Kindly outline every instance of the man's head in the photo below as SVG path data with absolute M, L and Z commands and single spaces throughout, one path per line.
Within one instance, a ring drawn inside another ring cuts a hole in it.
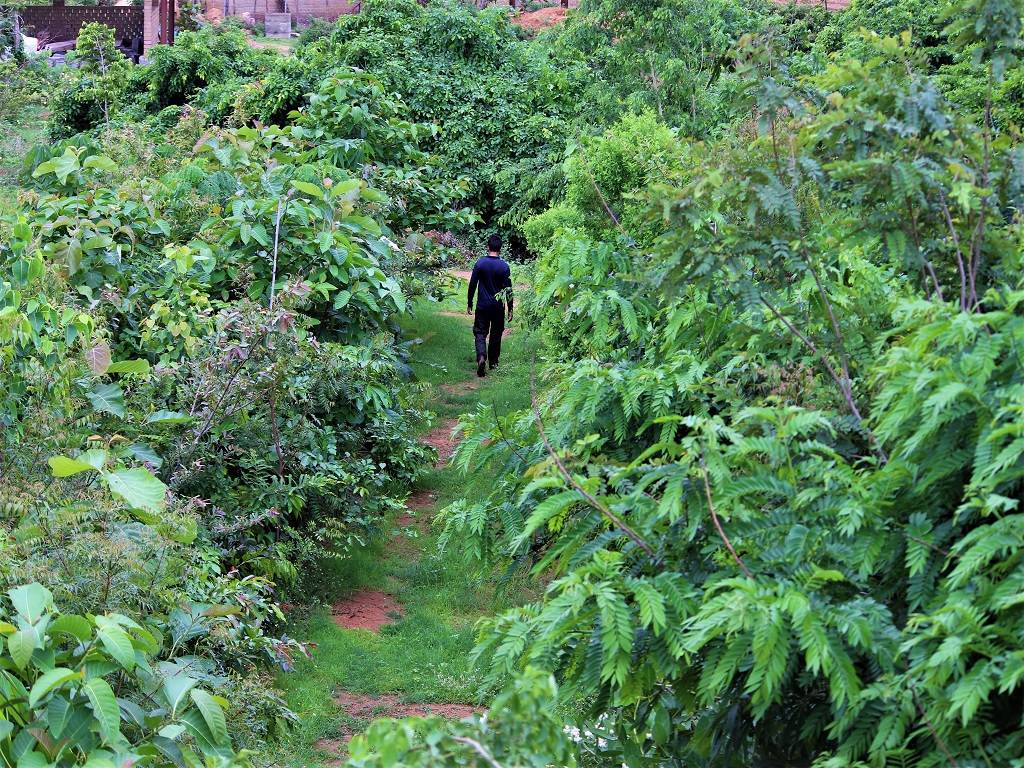
M 496 255 L 500 253 L 503 243 L 501 236 L 496 233 L 490 236 L 488 240 L 488 252 Z

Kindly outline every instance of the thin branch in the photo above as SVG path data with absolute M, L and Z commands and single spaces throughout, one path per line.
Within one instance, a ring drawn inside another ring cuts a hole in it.
M 921 253 L 921 249 L 920 237 L 917 225 L 917 214 L 908 201 L 906 206 L 913 239 L 919 253 Z M 922 254 L 923 263 L 927 272 L 930 276 L 933 282 L 939 301 L 944 303 L 944 296 L 932 262 Z
M 983 197 L 976 228 L 972 236 L 971 249 L 971 259 L 969 280 L 970 288 L 970 305 L 973 311 L 979 308 L 979 302 L 977 294 L 977 278 L 982 258 L 982 249 L 984 242 L 984 235 L 986 220 L 986 211 L 990 195 Z M 983 143 L 982 186 L 987 189 L 990 182 L 990 167 L 991 147 L 990 140 L 992 128 L 992 103 L 991 99 L 992 85 L 992 71 L 990 67 L 988 81 L 988 90 L 986 96 Z
M 717 515 L 712 498 L 706 465 L 702 456 L 701 461 L 701 466 L 704 489 L 708 506 L 716 531 L 737 564 L 748 578 L 753 578 L 753 575 L 738 554 L 732 544 L 725 532 Z
M 966 311 L 967 305 L 967 278 L 965 264 L 958 234 L 953 223 L 944 192 L 940 188 L 939 193 L 941 206 L 956 250 L 958 270 L 961 284 L 960 291 L 960 305 L 961 311 Z
M 845 341 L 831 303 L 824 288 L 823 284 L 817 271 L 809 258 L 805 256 L 805 262 L 812 274 L 820 296 L 826 308 L 833 331 L 836 338 L 846 390 L 850 392 L 852 397 L 852 385 L 848 357 L 845 347 Z
M 915 703 L 934 741 L 941 751 L 952 768 L 959 768 L 958 764 L 945 743 L 934 727 L 919 699 L 915 690 L 911 687 L 911 692 Z
M 783 323 L 819 360 L 825 368 L 827 372 L 839 388 L 844 399 L 852 415 L 857 419 L 858 423 L 862 422 L 862 417 L 852 397 L 839 374 L 827 358 L 818 348 L 813 341 L 798 329 L 775 307 L 760 294 L 759 299 L 763 305 L 771 311 L 773 315 Z
M 254 351 L 260 346 L 269 335 L 270 331 L 269 326 L 264 328 L 261 334 L 250 347 L 248 354 L 241 358 L 231 373 L 216 403 L 210 410 L 203 424 L 194 434 L 190 445 L 186 450 L 179 453 L 175 461 L 172 474 L 182 465 L 184 459 L 192 455 L 201 440 L 209 430 L 215 417 L 226 399 L 237 377 L 245 365 L 253 356 Z
M 283 198 L 279 198 L 275 220 L 275 229 L 272 259 L 272 271 L 269 301 L 269 308 L 272 312 L 274 305 L 279 248 L 280 234 L 280 226 L 284 208 L 291 194 L 290 190 Z
M 938 546 L 928 542 L 918 537 L 906 533 L 907 538 L 940 554 L 947 558 L 950 557 L 950 552 Z
M 526 459 L 506 436 L 502 427 L 496 405 L 496 402 L 492 401 L 492 407 L 495 425 L 501 439 L 505 444 L 514 454 L 519 460 L 525 464 L 529 463 Z
M 860 427 L 866 430 L 874 451 L 878 458 L 884 463 L 888 461 L 887 454 L 877 441 L 873 433 L 864 426 L 862 416 L 852 396 L 852 392 L 826 357 L 818 348 L 811 339 L 794 326 L 777 308 L 765 299 L 763 295 L 759 295 L 759 299 L 772 313 L 778 319 L 817 357 L 833 380 L 839 388 L 848 408 Z
M 535 380 L 531 369 L 530 381 L 531 389 L 531 408 L 538 425 L 538 430 L 547 451 L 553 462 L 565 481 L 584 498 L 587 503 L 627 536 L 650 557 L 655 557 L 655 551 L 643 538 L 604 504 L 582 487 L 568 470 L 556 452 L 547 435 L 539 409 Z
M 611 208 L 598 184 L 593 174 L 588 160 L 586 156 L 586 152 L 582 145 L 582 141 L 580 139 L 580 155 L 584 169 L 602 205 L 616 227 L 628 240 L 633 241 L 633 239 L 622 225 L 619 218 Z
M 924 262 L 926 269 L 934 284 L 939 301 L 944 303 L 944 298 L 942 290 L 933 265 L 931 261 L 925 258 Z
M 459 744 L 463 744 L 470 747 L 486 762 L 493 768 L 503 768 L 500 764 L 481 743 L 468 737 L 452 736 L 452 740 Z

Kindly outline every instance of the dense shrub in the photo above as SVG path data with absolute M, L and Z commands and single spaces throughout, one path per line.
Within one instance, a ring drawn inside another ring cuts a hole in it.
M 112 115 L 122 106 L 126 95 L 126 86 L 131 65 L 117 47 L 113 29 L 91 21 L 80 30 L 72 60 L 76 63 L 75 74 L 62 80 L 62 86 L 52 104 L 49 131 L 54 138 L 66 138 L 100 124 L 109 123 Z
M 224 723 L 223 707 L 239 714 L 224 727 L 238 746 L 269 737 L 292 717 L 265 682 L 270 666 L 289 668 L 306 647 L 281 635 L 283 616 L 277 601 L 299 588 L 299 575 L 324 556 L 341 557 L 373 535 L 398 503 L 395 498 L 429 461 L 431 451 L 413 437 L 421 415 L 405 383 L 408 371 L 396 334 L 398 316 L 407 309 L 407 285 L 421 291 L 444 261 L 443 251 L 409 247 L 419 230 L 467 225 L 470 216 L 455 203 L 466 185 L 433 165 L 419 147 L 428 129 L 408 120 L 408 109 L 365 75 L 334 68 L 323 84 L 311 78 L 309 108 L 274 127 L 237 125 L 260 54 L 251 54 L 237 30 L 201 31 L 154 53 L 154 63 L 121 84 L 145 82 L 159 112 L 139 123 L 111 113 L 112 94 L 96 88 L 121 62 L 108 58 L 109 30 L 86 27 L 80 40 L 81 69 L 66 74 L 68 83 L 91 89 L 87 103 L 104 107 L 91 132 L 33 150 L 26 160 L 26 185 L 17 208 L 5 218 L 0 295 L 0 478 L 0 518 L 17 539 L 0 551 L 0 573 L 6 585 L 40 582 L 68 609 L 85 616 L 115 611 L 157 637 L 147 651 L 162 668 L 246 698 L 201 713 Z M 187 749 L 213 745 L 212 765 L 244 764 L 221 733 L 212 742 L 200 719 L 182 728 L 147 714 L 163 740 L 153 742 L 177 765 L 190 764 Z M 213 83 L 242 83 L 230 127 L 216 126 L 189 101 Z M 48 739 L 19 711 L 18 732 L 0 730 L 0 746 L 18 757 Z M 104 712 L 105 745 L 121 747 L 114 730 L 139 713 L 123 704 L 121 713 Z M 119 681 L 128 699 L 150 693 L 149 678 Z M 131 744 L 150 756 L 149 729 Z M 294 72 L 284 62 L 278 82 L 290 87 Z M 102 743 L 85 741 L 82 756 Z
M 542 51 L 522 42 L 502 10 L 494 8 L 478 13 L 457 2 L 438 2 L 422 6 L 414 0 L 370 0 L 360 14 L 341 18 L 333 34 L 298 52 L 300 57 L 344 62 L 373 74 L 386 89 L 399 95 L 408 106 L 413 119 L 436 126 L 433 135 L 427 136 L 423 147 L 437 156 L 446 173 L 470 176 L 467 202 L 487 221 L 506 215 L 505 224 L 517 226 L 558 189 L 559 177 L 547 178 L 570 133 L 568 122 L 573 92 L 572 79 L 548 63 Z
M 223 82 L 235 76 L 245 78 L 259 75 L 275 57 L 273 53 L 257 50 L 249 46 L 244 32 L 237 26 L 225 23 L 215 30 L 207 27 L 194 32 L 187 31 L 176 35 L 174 46 L 155 46 L 149 54 L 150 62 L 146 69 L 147 100 L 152 109 L 161 109 L 167 106 L 184 104 L 201 89 L 209 85 Z
M 903 38 L 867 36 L 820 71 L 796 81 L 768 38 L 745 37 L 733 53 L 751 123 L 704 145 L 662 128 L 630 133 L 652 117 L 629 118 L 583 148 L 595 167 L 527 229 L 550 244 L 534 270 L 534 295 L 525 322 L 541 330 L 542 359 L 532 408 L 497 420 L 485 407 L 462 421 L 466 437 L 455 459 L 468 473 L 503 466 L 487 503 L 456 502 L 442 513 L 444 550 L 510 569 L 528 561 L 548 585 L 543 597 L 483 624 L 478 654 L 498 688 L 541 670 L 555 675 L 564 707 L 579 714 L 575 760 L 601 765 L 846 766 L 1016 764 L 1021 751 L 1021 524 L 1019 505 L 1024 469 L 1013 400 L 1021 392 L 1020 315 L 1021 151 L 1015 134 L 981 111 L 976 118 L 943 95 L 932 55 Z M 997 3 L 960 6 L 948 45 L 958 58 L 974 51 L 985 104 L 1010 85 L 1021 30 L 1018 10 Z M 368 734 L 382 754 L 394 748 L 406 765 L 424 764 L 431 747 L 463 732 L 433 723 L 420 748 L 381 731 Z M 508 755 L 506 739 L 481 723 L 469 738 Z M 542 764 L 563 742 L 539 726 L 535 756 Z M 600 223 L 603 196 L 628 213 Z

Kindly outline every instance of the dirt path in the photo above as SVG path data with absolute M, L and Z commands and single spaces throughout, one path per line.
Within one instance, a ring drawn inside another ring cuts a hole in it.
M 353 548 L 346 557 L 324 565 L 325 592 L 332 594 L 332 585 L 349 588 L 326 610 L 314 614 L 302 628 L 304 638 L 317 646 L 312 659 L 298 662 L 296 672 L 278 676 L 289 706 L 301 720 L 268 764 L 286 768 L 308 768 L 342 765 L 352 736 L 365 730 L 373 718 L 433 715 L 457 719 L 479 713 L 482 676 L 470 659 L 476 639 L 476 621 L 519 602 L 517 589 L 480 579 L 479 565 L 462 557 L 456 546 L 439 553 L 437 541 L 442 529 L 434 524 L 439 512 L 454 503 L 483 503 L 489 491 L 487 479 L 478 472 L 466 476 L 453 462 L 460 416 L 483 406 L 502 415 L 528 407 L 531 334 L 515 326 L 498 371 L 477 379 L 469 315 L 464 314 L 466 282 L 458 283 L 459 293 L 439 303 L 424 299 L 403 323 L 406 337 L 413 341 L 411 365 L 427 397 L 426 408 L 433 413 L 432 422 L 419 439 L 434 448 L 437 458 L 423 473 L 404 503 L 382 526 L 383 535 Z M 468 271 L 452 272 L 454 279 L 465 282 Z
M 391 718 L 436 716 L 457 719 L 484 712 L 483 708 L 465 703 L 408 701 L 398 694 L 364 694 L 337 688 L 333 695 L 333 704 L 348 720 L 337 727 L 335 735 L 317 740 L 313 747 L 320 753 L 329 756 L 323 765 L 338 766 L 343 765 L 349 741 L 361 728 L 349 723 L 366 723 L 377 718 Z M 403 618 L 405 609 L 391 593 L 368 589 L 356 591 L 334 605 L 331 614 L 334 622 L 341 630 L 379 633 L 386 627 Z M 417 539 L 428 532 L 437 507 L 438 492 L 423 488 L 413 491 L 406 503 L 406 509 L 395 518 L 396 531 L 384 547 L 387 553 L 407 561 L 416 561 L 425 555 Z M 441 418 L 420 440 L 437 451 L 435 471 L 444 472 L 448 467 L 457 445 L 457 418 Z M 445 394 L 464 394 L 477 389 L 482 383 L 474 378 L 441 383 L 438 387 Z

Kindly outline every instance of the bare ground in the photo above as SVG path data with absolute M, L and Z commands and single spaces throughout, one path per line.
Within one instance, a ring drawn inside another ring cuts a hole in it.
M 394 718 L 440 716 L 447 719 L 456 720 L 485 712 L 482 708 L 462 704 L 440 703 L 404 703 L 399 696 L 390 694 L 377 695 L 357 694 L 345 691 L 339 691 L 334 698 L 334 703 L 350 717 L 355 720 L 368 722 L 377 718 Z M 350 728 L 342 728 L 339 732 L 339 738 L 325 738 L 317 742 L 315 746 L 324 753 L 338 756 L 324 764 L 332 766 L 343 766 L 343 757 L 347 755 L 348 743 L 356 732 Z
M 446 419 L 424 436 L 423 442 L 436 449 L 438 456 L 438 460 L 435 466 L 440 469 L 446 466 L 454 453 L 455 442 L 452 436 L 452 432 L 458 424 L 458 419 Z
M 401 606 L 394 597 L 384 592 L 369 590 L 360 590 L 335 604 L 332 610 L 332 618 L 337 625 L 344 629 L 364 629 L 376 633 L 383 626 L 393 623 L 395 619 L 402 615 Z
M 368 695 L 337 690 L 333 702 L 353 720 L 366 722 L 379 717 L 439 716 L 450 719 L 459 719 L 483 712 L 482 708 L 464 704 L 442 703 L 407 703 L 395 694 Z M 364 590 L 354 593 L 334 606 L 332 613 L 335 623 L 346 629 L 365 629 L 375 632 L 402 615 L 402 607 L 394 597 L 384 592 Z M 431 514 L 437 501 L 436 491 L 418 490 L 406 502 L 407 511 L 396 518 L 397 527 L 404 529 L 414 526 L 422 532 L 429 527 Z M 454 453 L 456 441 L 452 434 L 459 420 L 448 419 L 438 424 L 421 439 L 438 453 L 437 469 L 445 467 Z M 330 766 L 342 766 L 348 751 L 348 743 L 357 730 L 348 725 L 339 729 L 337 737 L 321 739 L 315 745 L 320 751 L 333 756 L 323 764 Z M 419 550 L 402 532 L 388 544 L 391 551 L 415 557 Z M 460 394 L 480 387 L 480 380 L 470 379 L 442 385 L 442 389 L 449 394 Z

